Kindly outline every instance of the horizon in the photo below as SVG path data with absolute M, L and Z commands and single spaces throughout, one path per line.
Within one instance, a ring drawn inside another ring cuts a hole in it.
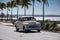
M 45 5 L 45 15 L 60 15 L 60 0 L 48 0 L 49 6 L 48 5 Z M 43 11 L 42 11 L 42 3 L 40 3 L 35 1 L 35 15 L 42 15 L 43 13 L 42 13 Z M 27 9 L 27 13 L 26 13 L 27 15 L 32 15 L 32 5 L 31 6 L 29 6 L 29 8 Z M 24 9 L 21 6 L 19 6 L 19 15 L 24 15 Z M 17 14 L 16 7 L 15 8 L 13 8 L 13 14 Z M 8 0 L 0 0 L 0 2 L 5 2 L 5 3 L 8 2 Z M 7 10 L 6 9 L 3 10 L 3 13 L 7 14 Z M 9 11 L 9 14 L 12 14 L 10 13 L 11 11 Z M 38 6 L 38 5 L 40 5 Z M 32 3 L 32 2 L 31 2 Z M 0 11 L 1 12 L 1 11 Z M 1 14 L 1 13 L 0 14 Z

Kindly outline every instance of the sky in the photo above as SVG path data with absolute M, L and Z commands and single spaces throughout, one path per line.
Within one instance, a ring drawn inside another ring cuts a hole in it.
M 48 0 L 49 6 L 45 4 L 45 8 L 44 6 L 45 11 L 45 15 L 60 15 L 60 0 Z M 40 3 L 36 1 L 35 2 L 35 7 L 34 11 L 35 9 L 34 14 L 37 15 L 43 15 L 43 7 L 42 2 Z M 27 11 L 26 15 L 32 15 L 32 6 L 31 4 L 27 10 L 26 8 L 26 13 Z M 19 8 L 19 13 L 18 11 L 19 15 L 24 15 L 24 7 L 23 9 L 20 5 Z M 13 10 L 13 15 L 16 14 L 17 14 L 17 10 L 16 9 L 18 8 L 14 7 Z M 3 2 L 7 3 L 8 1 L 12 1 L 10 0 L 0 0 L 0 2 Z M 5 9 L 4 8 L 3 13 L 7 14 L 7 13 L 7 9 Z M 11 13 L 11 11 L 8 12 L 10 15 Z M 0 13 L 1 15 L 1 11 L 0 9 Z M 31 3 L 32 5 L 32 2 Z

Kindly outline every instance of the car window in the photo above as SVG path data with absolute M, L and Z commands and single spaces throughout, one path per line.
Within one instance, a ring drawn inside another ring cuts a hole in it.
M 37 20 L 33 17 L 22 17 L 24 18 L 20 18 L 17 20 L 22 21 L 28 21 Z

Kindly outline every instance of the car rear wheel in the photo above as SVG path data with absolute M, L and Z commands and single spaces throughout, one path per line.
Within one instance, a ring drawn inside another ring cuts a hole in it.
M 40 32 L 39 28 L 37 31 L 38 32 Z

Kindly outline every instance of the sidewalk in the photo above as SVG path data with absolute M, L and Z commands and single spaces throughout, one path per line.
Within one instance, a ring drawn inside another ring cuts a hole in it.
M 11 23 L 6 22 L 4 23 L 5 22 L 0 22 L 0 24 L 11 26 L 13 26 L 13 24 Z

